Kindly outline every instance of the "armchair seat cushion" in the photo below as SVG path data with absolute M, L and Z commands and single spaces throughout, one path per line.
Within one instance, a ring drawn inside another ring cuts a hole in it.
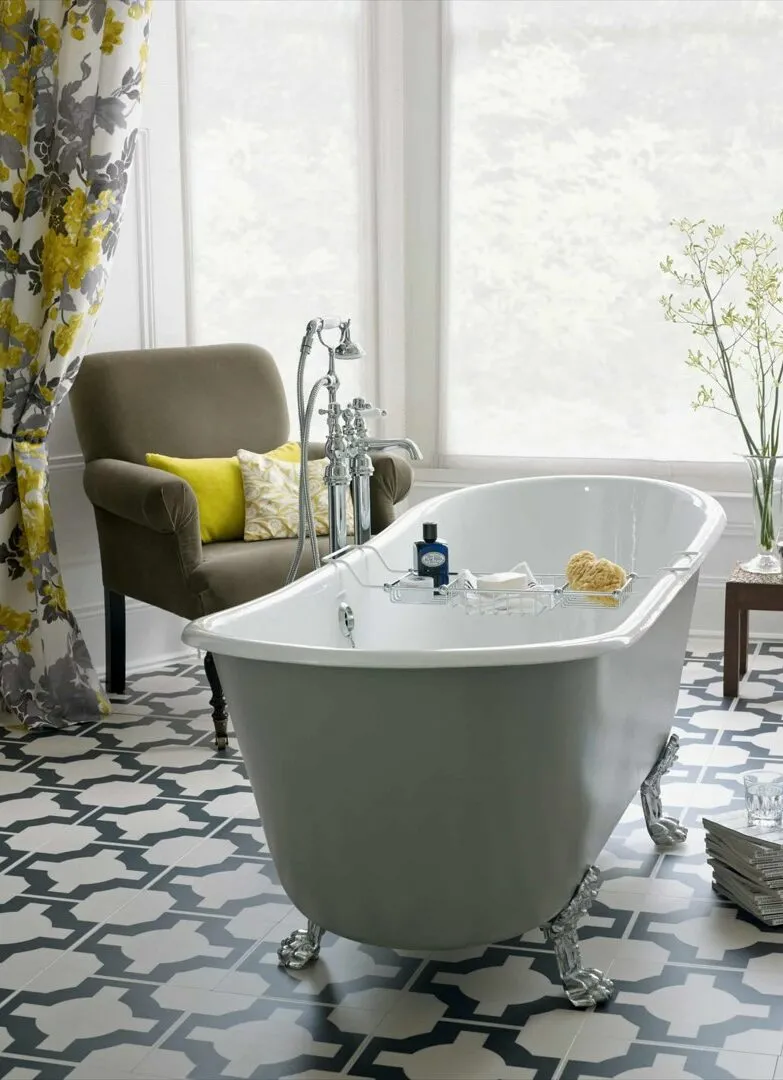
M 283 586 L 296 549 L 296 539 L 277 539 L 262 543 L 228 542 L 205 545 L 202 550 L 203 560 L 190 575 L 189 586 L 199 597 L 203 614 L 211 614 L 257 598 Z M 300 575 L 313 569 L 308 538 L 300 565 Z M 318 545 L 322 553 L 328 552 L 328 537 L 318 537 Z

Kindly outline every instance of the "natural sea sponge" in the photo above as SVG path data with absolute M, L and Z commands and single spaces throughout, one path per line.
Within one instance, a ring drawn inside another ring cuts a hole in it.
M 591 551 L 580 551 L 571 557 L 566 567 L 565 574 L 569 588 L 580 591 L 610 593 L 623 587 L 627 580 L 627 574 L 623 568 L 607 559 L 596 557 Z M 618 606 L 619 601 L 613 596 L 597 597 L 589 597 L 591 602 L 610 607 Z

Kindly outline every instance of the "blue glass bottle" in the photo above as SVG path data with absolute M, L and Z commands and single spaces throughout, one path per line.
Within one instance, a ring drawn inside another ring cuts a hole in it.
M 449 566 L 448 547 L 443 539 L 438 538 L 437 525 L 429 522 L 423 524 L 423 539 L 414 543 L 414 562 L 415 572 L 420 576 L 432 578 L 434 589 L 448 585 L 449 579 Z

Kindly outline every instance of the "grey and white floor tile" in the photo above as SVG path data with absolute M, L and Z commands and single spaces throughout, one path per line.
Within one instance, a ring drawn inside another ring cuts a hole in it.
M 0 1080 L 223 1080 L 346 1075 L 367 1080 L 602 1080 L 611 1076 L 660 1080 L 783 1080 L 783 933 L 757 923 L 712 892 L 701 817 L 742 805 L 741 773 L 756 768 L 783 767 L 783 644 L 756 645 L 737 701 L 722 698 L 722 657 L 712 641 L 694 643 L 685 665 L 674 727 L 681 740 L 680 759 L 663 784 L 663 805 L 691 828 L 685 845 L 665 852 L 651 846 L 638 798 L 628 808 L 599 858 L 601 890 L 580 934 L 585 962 L 608 971 L 618 988 L 613 1002 L 585 1013 L 570 1008 L 562 993 L 551 948 L 536 929 L 501 943 L 444 954 L 419 954 L 363 945 L 326 935 L 319 963 L 300 972 L 282 971 L 275 962 L 278 941 L 302 922 L 280 885 L 236 745 L 220 756 L 214 753 L 207 684 L 198 665 L 184 662 L 133 678 L 106 721 L 70 734 L 0 731 Z

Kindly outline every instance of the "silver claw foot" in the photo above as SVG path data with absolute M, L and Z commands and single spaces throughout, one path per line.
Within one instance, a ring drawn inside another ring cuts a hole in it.
M 587 1008 L 609 1001 L 614 995 L 614 985 L 600 970 L 583 968 L 580 948 L 577 935 L 577 927 L 580 920 L 588 911 L 598 892 L 598 870 L 591 865 L 586 872 L 570 901 L 559 914 L 542 928 L 548 940 L 552 942 L 565 992 L 571 1004 L 578 1008 Z
M 278 950 L 278 962 L 281 967 L 297 970 L 303 968 L 318 958 L 324 930 L 312 921 L 308 919 L 307 928 L 295 931 L 283 940 Z
M 677 736 L 672 734 L 664 746 L 653 768 L 642 783 L 640 791 L 642 807 L 648 832 L 656 846 L 671 846 L 683 842 L 687 837 L 688 830 L 677 819 L 663 815 L 661 797 L 661 780 L 675 762 L 679 751 L 679 741 Z

